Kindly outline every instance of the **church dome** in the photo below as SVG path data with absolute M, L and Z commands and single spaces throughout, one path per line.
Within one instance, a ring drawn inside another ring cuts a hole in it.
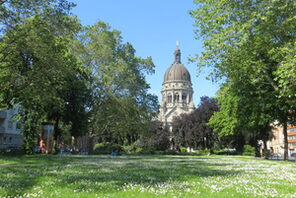
M 171 67 L 169 67 L 165 73 L 164 78 L 164 83 L 171 81 L 187 81 L 191 82 L 191 78 L 189 73 L 187 69 L 185 68 L 183 64 L 181 64 L 181 54 L 180 49 L 177 48 L 174 54 L 175 58 L 175 60 Z
M 169 67 L 164 76 L 164 82 L 171 81 L 187 81 L 191 82 L 191 78 L 189 73 L 187 69 L 185 68 L 183 64 L 175 63 L 170 67 Z

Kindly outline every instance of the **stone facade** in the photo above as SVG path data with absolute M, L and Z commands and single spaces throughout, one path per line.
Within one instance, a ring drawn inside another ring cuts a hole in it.
M 161 92 L 162 94 L 162 99 L 161 103 L 160 108 L 159 120 L 165 124 L 170 126 L 172 122 L 174 117 L 184 113 L 190 113 L 195 109 L 192 97 L 193 96 L 193 92 L 190 74 L 181 62 L 181 53 L 179 48 L 177 47 L 174 54 L 175 58 L 174 62 L 168 69 L 165 74 Z
M 274 125 L 272 131 L 272 137 L 270 141 L 267 141 L 267 149 L 270 150 L 271 153 L 278 153 L 282 155 L 284 155 L 284 139 L 283 128 L 282 126 Z

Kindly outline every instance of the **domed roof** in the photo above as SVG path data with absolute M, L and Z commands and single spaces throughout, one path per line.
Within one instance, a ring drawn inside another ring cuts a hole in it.
M 169 67 L 165 73 L 164 78 L 164 83 L 170 81 L 187 81 L 191 82 L 191 78 L 189 73 L 187 69 L 185 68 L 183 64 L 181 64 L 181 54 L 180 49 L 177 48 L 174 54 L 175 56 L 175 60 L 173 64 Z
M 187 81 L 191 82 L 191 78 L 189 73 L 187 69 L 185 68 L 183 64 L 178 63 L 174 63 L 171 67 L 169 67 L 164 76 L 164 82 L 171 81 Z

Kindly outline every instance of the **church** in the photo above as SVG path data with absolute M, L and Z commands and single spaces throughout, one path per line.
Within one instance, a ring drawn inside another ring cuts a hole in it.
M 190 74 L 186 68 L 181 62 L 181 52 L 177 43 L 177 47 L 174 53 L 174 61 L 172 65 L 168 68 L 164 75 L 164 79 L 161 92 L 162 94 L 162 99 L 160 107 L 159 120 L 163 123 L 171 128 L 172 124 L 173 118 L 185 113 L 190 113 L 195 109 L 192 97 L 193 96 L 193 92 Z

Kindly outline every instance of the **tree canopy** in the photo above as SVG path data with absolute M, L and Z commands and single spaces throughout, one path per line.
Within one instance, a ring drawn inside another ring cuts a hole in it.
M 223 79 L 226 85 L 222 86 L 219 99 L 224 104 L 221 108 L 221 113 L 214 114 L 217 117 L 212 119 L 212 123 L 216 121 L 216 126 L 220 125 L 222 134 L 227 134 L 235 132 L 235 128 L 242 126 L 241 121 L 248 121 L 246 126 L 251 125 L 257 127 L 265 125 L 267 121 L 277 121 L 284 126 L 285 142 L 285 159 L 287 159 L 287 148 L 288 150 L 286 124 L 295 120 L 295 103 L 296 99 L 295 90 L 295 83 L 293 79 L 296 79 L 294 70 L 295 66 L 296 42 L 295 28 L 296 24 L 296 2 L 291 0 L 283 1 L 277 0 L 273 1 L 265 0 L 227 1 L 202 0 L 194 0 L 198 6 L 196 10 L 190 12 L 195 21 L 196 28 L 195 32 L 197 37 L 204 39 L 204 50 L 201 56 L 195 58 L 199 67 L 208 67 L 212 69 L 211 77 L 216 80 Z
M 181 147 L 179 146 L 194 148 L 213 149 L 218 142 L 218 136 L 216 132 L 209 126 L 207 124 L 212 115 L 219 109 L 218 107 L 217 100 L 205 96 L 201 97 L 201 101 L 198 107 L 192 113 L 188 114 L 182 114 L 178 117 L 175 117 L 173 123 L 173 132 L 172 130 L 173 137 L 173 141 L 176 147 Z
M 154 66 L 151 57 L 144 59 L 140 58 L 135 55 L 135 50 L 130 43 L 123 43 L 119 30 L 112 30 L 109 25 L 101 21 L 93 25 L 86 27 L 80 37 L 76 53 L 80 58 L 85 67 L 92 71 L 92 78 L 91 83 L 93 98 L 93 103 L 91 109 L 92 134 L 98 136 L 101 141 L 113 142 L 122 144 L 127 143 L 131 143 L 138 139 L 140 134 L 148 130 L 148 124 L 157 111 L 158 107 L 158 102 L 156 97 L 148 93 L 149 86 L 145 79 L 145 74 L 150 74 L 154 72 Z
M 15 105 L 20 105 L 22 109 L 19 113 L 20 121 L 23 125 L 24 139 L 28 151 L 32 151 L 36 137 L 40 132 L 40 126 L 42 122 L 52 122 L 55 126 L 55 140 L 64 135 L 61 126 L 67 126 L 71 136 L 76 137 L 89 133 L 98 137 L 102 141 L 107 141 L 125 144 L 129 144 L 137 140 L 141 134 L 148 132 L 149 122 L 158 110 L 157 97 L 148 93 L 149 86 L 145 79 L 145 75 L 154 73 L 154 65 L 150 56 L 145 59 L 135 56 L 135 50 L 130 43 L 123 43 L 119 30 L 114 30 L 107 24 L 100 21 L 91 26 L 83 27 L 77 19 L 70 12 L 74 4 L 64 0 L 43 0 L 39 1 L 1 0 L 0 5 L 0 100 L 1 108 L 9 108 Z

